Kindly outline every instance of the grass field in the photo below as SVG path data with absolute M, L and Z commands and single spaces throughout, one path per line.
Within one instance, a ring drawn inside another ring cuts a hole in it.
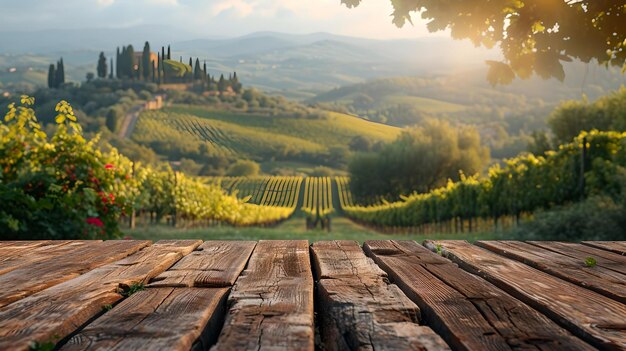
M 159 226 L 139 227 L 133 230 L 127 230 L 124 234 L 136 239 L 152 240 L 187 239 L 216 240 L 307 240 L 311 242 L 326 240 L 355 240 L 361 242 L 368 240 L 414 240 L 420 242 L 427 239 L 456 240 L 489 240 L 504 239 L 500 233 L 445 234 L 423 235 L 416 234 L 396 235 L 379 233 L 356 224 L 344 217 L 335 216 L 332 220 L 332 232 L 317 230 L 306 231 L 304 217 L 296 216 L 277 226 L 270 228 L 253 227 L 245 228 L 236 228 L 227 226 L 195 229 L 176 229 L 165 226 Z
M 379 108 L 390 107 L 394 105 L 410 105 L 415 106 L 416 109 L 425 112 L 435 113 L 458 112 L 467 109 L 467 106 L 429 98 L 416 96 L 398 95 L 386 96 L 377 107 Z

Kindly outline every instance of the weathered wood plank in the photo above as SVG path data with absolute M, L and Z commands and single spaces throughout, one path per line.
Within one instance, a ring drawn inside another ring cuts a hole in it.
M 244 268 L 256 244 L 254 241 L 207 241 L 196 250 L 182 259 L 169 269 L 153 279 L 149 286 L 154 287 L 224 287 L 232 286 L 239 275 Z
M 597 263 L 597 265 L 619 273 L 626 274 L 626 256 L 621 255 L 608 251 L 581 244 L 568 242 L 538 241 L 528 241 L 529 244 L 533 245 L 577 259 L 583 262 L 586 258 L 591 257 L 595 259 Z
M 69 340 L 61 349 L 65 351 L 79 350 L 189 350 L 195 344 L 201 349 L 205 349 L 215 342 L 224 317 L 226 298 L 229 288 L 183 288 L 161 287 L 137 292 L 94 321 Z
M 80 250 L 80 248 L 90 244 L 94 244 L 102 241 L 49 241 L 19 242 L 14 242 L 14 244 L 8 244 L 0 247 L 0 274 L 4 274 L 24 265 L 62 255 L 75 250 Z
M 616 253 L 623 256 L 626 256 L 626 241 L 583 241 L 582 244 L 598 248 Z
M 572 332 L 598 347 L 605 349 L 626 349 L 626 305 L 592 291 L 558 278 L 517 261 L 509 259 L 463 241 L 428 241 L 424 243 L 433 250 L 438 244 L 444 254 L 465 269 L 484 278 L 543 313 L 555 321 L 561 324 Z
M 387 349 L 418 350 L 448 350 L 447 344 L 428 327 L 419 325 L 419 308 L 409 299 L 402 292 L 397 286 L 386 282 L 386 274 L 370 258 L 366 257 L 358 243 L 354 241 L 324 241 L 315 243 L 310 247 L 317 279 L 318 317 L 322 340 L 326 350 L 383 350 Z
M 313 312 L 313 281 L 309 257 L 308 242 L 303 240 L 293 241 L 261 241 L 256 245 L 246 269 L 238 278 L 229 297 L 230 309 L 217 343 L 211 350 L 313 350 L 314 343 Z
M 517 260 L 545 272 L 583 287 L 588 288 L 606 296 L 626 304 L 626 275 L 610 270 L 600 266 L 590 267 L 585 266 L 584 261 L 567 256 L 526 243 L 514 241 L 478 241 L 477 245 L 501 255 Z
M 29 249 L 42 246 L 47 244 L 51 242 L 50 240 L 45 240 L 23 241 L 0 241 L 0 253 L 3 255 L 9 252 L 14 250 Z
M 484 280 L 460 269 L 450 261 L 433 253 L 412 241 L 366 241 L 364 248 L 389 275 L 422 309 L 423 318 L 453 347 L 460 350 L 514 349 L 535 350 L 589 350 L 594 349 L 541 314 Z
M 145 283 L 168 268 L 181 258 L 195 249 L 202 242 L 193 240 L 169 241 L 159 242 L 119 261 L 102 266 L 75 278 L 54 286 L 13 303 L 0 309 L 0 349 L 25 350 L 31 342 L 55 342 L 73 332 L 86 322 L 100 313 L 105 305 L 113 304 L 122 299 L 119 289 L 137 284 Z
M 0 276 L 0 301 L 0 308 L 13 302 L 55 285 L 74 278 L 92 269 L 121 259 L 149 245 L 150 241 L 118 240 L 112 240 L 103 242 L 83 243 L 79 245 L 68 244 L 60 247 L 62 255 L 53 255 L 48 259 L 41 259 L 18 267 Z

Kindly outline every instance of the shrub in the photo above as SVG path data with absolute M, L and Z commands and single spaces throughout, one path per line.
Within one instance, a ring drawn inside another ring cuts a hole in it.
M 568 241 L 591 240 L 623 240 L 626 232 L 626 210 L 622 204 L 606 196 L 596 196 L 569 206 L 561 207 L 548 211 L 537 213 L 533 221 L 524 223 L 511 231 L 512 236 L 520 240 L 555 240 Z
M 56 130 L 50 138 L 43 132 L 31 107 L 35 99 L 23 96 L 20 105 L 11 104 L 4 120 L 0 125 L 0 168 L 2 172 L 0 179 L 0 239 L 103 239 L 119 237 L 118 221 L 121 214 L 129 205 L 127 194 L 130 176 L 128 171 L 130 162 L 115 153 L 103 154 L 95 148 L 97 138 L 88 142 L 83 136 L 71 106 L 63 101 L 57 105 Z
M 248 160 L 238 160 L 229 167 L 227 171 L 227 176 L 254 176 L 260 174 L 260 165 L 254 161 Z

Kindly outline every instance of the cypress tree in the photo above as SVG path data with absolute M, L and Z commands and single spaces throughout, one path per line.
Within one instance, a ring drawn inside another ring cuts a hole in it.
M 153 61 L 151 61 L 151 79 L 152 83 L 155 83 L 156 79 L 156 72 L 155 62 Z
M 127 48 L 123 45 L 122 50 L 120 56 L 120 60 L 118 66 L 120 74 L 120 79 L 126 78 L 127 74 Z
M 219 81 L 217 84 L 217 88 L 221 95 L 226 90 L 227 84 L 223 74 L 221 74 Z
M 161 54 L 161 58 L 164 59 L 165 59 L 165 48 L 166 47 L 162 46 Z
M 197 58 L 195 63 L 194 76 L 194 80 L 202 80 L 203 75 L 202 71 L 200 67 L 200 63 L 198 58 Z
M 231 85 L 235 93 L 240 94 L 242 89 L 242 85 L 239 81 L 236 72 L 234 72 Z
M 116 78 L 119 79 L 121 78 L 121 73 L 120 68 L 121 60 L 120 51 L 119 47 L 117 47 L 116 58 Z
M 132 45 L 130 45 L 126 48 L 125 57 L 125 67 L 126 71 L 125 73 L 127 77 L 131 79 L 135 77 L 135 70 L 134 49 Z
M 170 45 L 168 45 L 167 54 L 167 60 L 171 60 L 171 54 Z
M 151 67 L 150 69 L 150 64 L 152 61 L 150 56 L 151 56 L 150 44 L 146 40 L 144 47 L 142 56 L 143 78 L 147 81 L 152 71 Z
M 207 80 L 207 70 L 206 61 L 204 61 L 203 68 L 203 80 Z
M 55 88 L 56 86 L 56 77 L 55 66 L 54 64 L 50 64 L 49 68 L 48 77 L 48 87 L 51 88 Z
M 111 57 L 110 62 L 110 72 L 109 79 L 113 79 L 114 73 L 113 75 L 114 69 L 113 60 Z
M 65 78 L 64 67 L 63 58 L 61 58 L 59 62 L 57 64 L 56 74 L 55 85 L 58 89 L 61 85 L 65 83 Z
M 103 51 L 102 53 L 101 51 L 99 58 L 97 68 L 97 76 L 100 78 L 106 78 L 108 70 L 107 67 L 107 61 Z
M 162 60 L 162 56 L 159 54 L 158 53 L 157 60 L 157 84 L 161 85 L 160 84 L 162 83 L 161 72 L 163 65 Z

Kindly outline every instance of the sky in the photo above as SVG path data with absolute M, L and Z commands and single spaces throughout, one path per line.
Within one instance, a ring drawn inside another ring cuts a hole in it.
M 364 0 L 358 8 L 349 9 L 338 0 L 55 0 L 0 0 L 0 31 L 22 31 L 54 29 L 106 28 L 131 27 L 141 25 L 165 24 L 198 37 L 233 37 L 259 31 L 274 31 L 300 34 L 318 32 L 322 32 L 378 39 L 415 38 L 423 37 L 428 35 L 425 24 L 418 15 L 414 15 L 414 26 L 408 24 L 400 30 L 391 23 L 392 6 L 389 0 Z

